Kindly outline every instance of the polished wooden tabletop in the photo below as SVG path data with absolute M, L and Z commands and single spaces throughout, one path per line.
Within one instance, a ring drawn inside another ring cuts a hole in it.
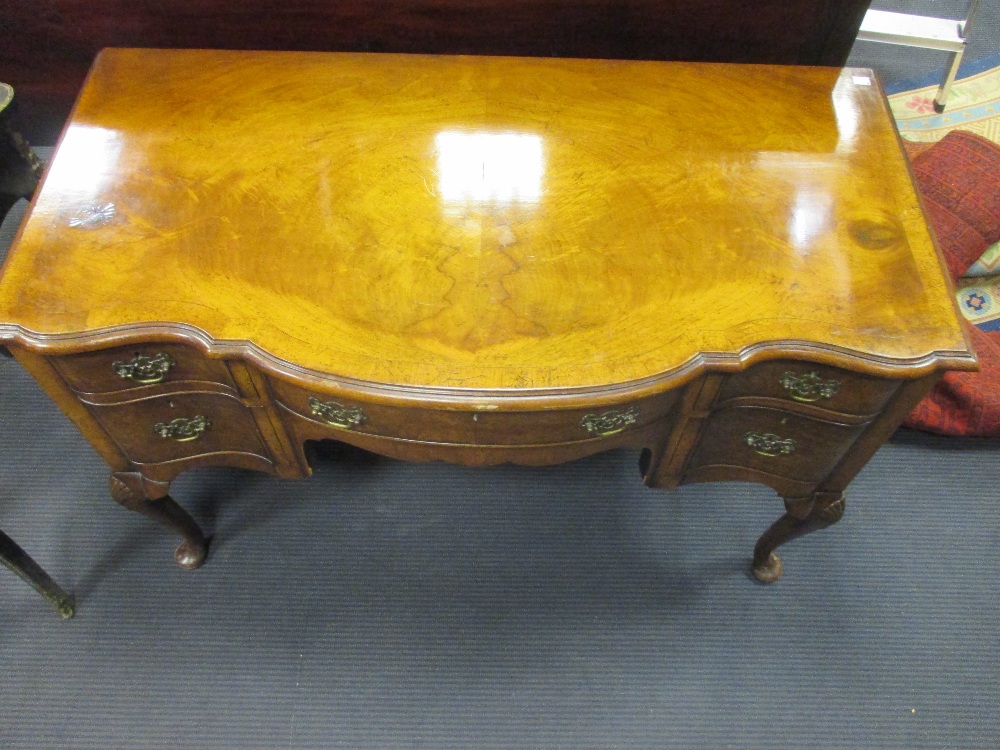
M 0 325 L 38 343 L 78 348 L 158 322 L 213 342 L 238 342 L 309 370 L 378 383 L 484 389 L 587 388 L 652 379 L 706 358 L 734 367 L 778 349 L 883 372 L 971 365 L 964 335 L 883 97 L 869 71 L 766 66 L 351 54 L 106 50 L 95 64 L 0 281 Z

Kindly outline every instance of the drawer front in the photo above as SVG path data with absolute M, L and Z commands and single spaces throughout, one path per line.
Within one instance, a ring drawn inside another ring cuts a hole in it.
M 363 402 L 346 397 L 334 396 L 303 388 L 272 377 L 269 384 L 277 402 L 283 408 L 329 428 L 331 437 L 336 438 L 338 432 L 349 431 L 430 442 L 469 443 L 474 441 L 473 422 L 466 412 L 427 409 L 418 407 L 401 407 Z
M 638 400 L 625 406 L 582 409 L 558 409 L 512 412 L 470 407 L 464 410 L 435 409 L 366 403 L 343 397 L 334 397 L 305 389 L 273 378 L 270 384 L 277 400 L 286 409 L 314 421 L 329 425 L 334 431 L 347 430 L 382 436 L 427 442 L 475 445 L 545 445 L 615 437 L 647 425 L 667 414 L 677 399 L 675 392 Z
M 211 393 L 181 393 L 152 397 L 111 405 L 87 406 L 132 461 L 139 463 L 158 463 L 223 451 L 251 453 L 267 458 L 268 454 L 249 409 L 234 397 Z
M 756 365 L 745 372 L 728 376 L 715 403 L 720 405 L 731 399 L 753 397 L 778 399 L 792 403 L 804 403 L 832 411 L 859 416 L 869 416 L 878 413 L 899 386 L 899 381 L 858 375 L 838 368 L 798 361 L 775 361 Z
M 481 445 L 539 445 L 603 439 L 616 439 L 661 419 L 670 412 L 680 393 L 670 392 L 638 400 L 623 405 L 582 409 L 565 409 L 525 412 L 510 411 L 500 412 L 484 412 L 476 415 L 476 442 Z
M 73 390 L 82 393 L 101 393 L 119 391 L 157 383 L 208 382 L 221 384 L 237 390 L 225 362 L 208 358 L 194 348 L 173 344 L 120 347 L 55 358 L 50 360 Z
M 828 475 L 863 431 L 866 425 L 840 425 L 775 409 L 755 407 L 735 407 L 717 410 L 710 418 L 688 463 L 688 471 L 707 466 L 738 466 L 802 482 L 819 482 Z

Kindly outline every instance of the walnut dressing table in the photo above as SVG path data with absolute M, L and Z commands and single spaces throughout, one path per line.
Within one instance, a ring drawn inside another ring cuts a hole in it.
M 309 475 L 304 443 L 330 438 L 400 459 L 486 464 L 552 464 L 615 448 L 635 448 L 645 484 L 665 489 L 689 482 L 743 480 L 769 484 L 784 500 L 786 512 L 756 543 L 752 570 L 765 582 L 782 574 L 775 548 L 792 537 L 838 520 L 846 486 L 944 370 L 976 368 L 881 91 L 867 70 L 536 59 L 122 49 L 104 51 L 95 63 L 0 279 L 0 338 L 110 464 L 114 499 L 163 523 L 184 537 L 175 557 L 186 568 L 203 563 L 207 544 L 197 525 L 167 493 L 171 480 L 190 467 L 225 464 L 294 478 Z

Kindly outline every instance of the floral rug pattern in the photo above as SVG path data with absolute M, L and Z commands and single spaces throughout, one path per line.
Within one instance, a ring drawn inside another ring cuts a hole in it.
M 902 137 L 908 141 L 930 143 L 940 140 L 949 131 L 958 129 L 971 131 L 1000 145 L 1000 65 L 956 81 L 948 98 L 946 112 L 938 114 L 933 111 L 933 99 L 937 90 L 937 84 L 927 87 L 888 96 L 890 107 Z M 995 331 L 1000 330 L 1000 242 L 990 247 L 959 283 L 957 291 L 958 304 L 964 316 L 982 330 Z

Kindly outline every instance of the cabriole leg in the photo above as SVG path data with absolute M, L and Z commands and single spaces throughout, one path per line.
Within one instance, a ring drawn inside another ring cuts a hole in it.
M 776 548 L 790 540 L 830 525 L 839 520 L 844 512 L 845 502 L 843 493 L 818 492 L 807 498 L 784 498 L 786 512 L 761 537 L 755 546 L 752 567 L 755 578 L 765 583 L 771 583 L 781 577 L 783 570 L 782 560 L 773 552 Z
M 150 482 L 137 473 L 115 472 L 110 477 L 110 490 L 113 498 L 120 504 L 155 520 L 165 527 L 181 535 L 184 539 L 175 550 L 174 557 L 177 564 L 186 569 L 195 569 L 203 564 L 207 556 L 208 543 L 199 527 L 189 514 L 167 494 L 167 484 Z

